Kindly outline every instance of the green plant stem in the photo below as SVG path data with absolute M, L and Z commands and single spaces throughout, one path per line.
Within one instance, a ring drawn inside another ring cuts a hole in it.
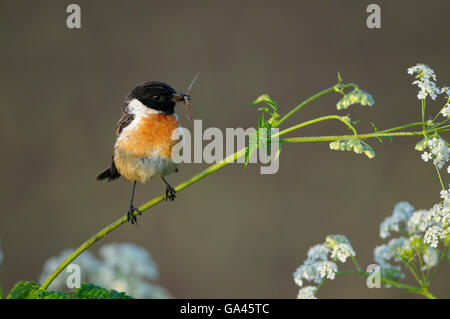
M 396 136 L 420 136 L 424 134 L 422 131 L 417 131 L 413 132 L 396 132 L 388 133 L 378 132 L 366 134 L 348 135 L 344 135 L 322 136 L 300 137 L 286 138 L 280 139 L 280 142 L 296 143 L 305 142 L 315 142 L 334 141 L 342 139 L 350 138 L 355 137 L 361 139 L 375 138 L 379 137 Z
M 314 100 L 325 94 L 338 91 L 339 89 L 343 90 L 342 89 L 350 87 L 357 87 L 357 85 L 353 83 L 348 83 L 350 84 L 341 85 L 343 84 L 338 84 L 332 87 L 322 91 L 309 98 L 298 105 L 289 112 L 274 124 L 272 127 L 276 128 L 295 113 L 303 107 Z
M 347 121 L 342 116 L 334 115 L 328 115 L 330 116 L 325 116 L 321 117 L 308 121 L 299 124 L 291 127 L 279 132 L 279 133 L 272 135 L 272 137 L 274 137 L 282 135 L 291 132 L 300 128 L 320 122 L 327 120 L 334 119 L 338 120 L 345 124 L 346 125 L 353 131 L 356 136 L 357 134 L 356 129 Z
M 417 287 L 401 283 L 388 279 L 382 277 L 381 276 L 380 281 L 386 284 L 388 284 L 398 288 L 400 288 L 412 293 L 416 293 L 424 296 L 430 299 L 435 299 L 436 297 L 432 294 L 425 288 Z M 339 275 L 342 274 L 359 274 L 368 277 L 373 274 L 362 271 L 355 270 L 351 271 L 340 271 L 335 273 Z
M 315 123 L 329 119 L 337 119 L 345 123 L 354 133 L 354 135 L 328 136 L 302 137 L 280 139 L 280 142 L 288 142 L 292 143 L 303 142 L 333 141 L 345 138 L 356 137 L 362 139 L 386 136 L 406 136 L 423 135 L 427 132 L 434 132 L 443 128 L 438 128 L 433 130 L 418 132 L 392 132 L 394 131 L 423 124 L 425 128 L 425 123 L 421 122 L 413 123 L 382 131 L 369 134 L 362 134 L 358 135 L 354 127 L 340 116 L 332 115 L 305 122 L 285 130 L 276 135 L 282 135 L 302 127 Z M 40 290 L 46 290 L 51 283 L 62 271 L 67 266 L 76 258 L 95 243 L 102 238 L 123 224 L 127 222 L 127 216 L 125 215 L 101 230 L 85 242 L 66 258 L 41 285 Z M 181 183 L 174 188 L 178 192 L 186 188 L 216 171 L 233 162 L 237 159 L 245 155 L 247 148 L 245 148 L 210 166 L 198 174 L 195 175 L 186 181 Z M 355 83 L 343 84 L 339 84 L 320 92 L 304 101 L 293 109 L 274 124 L 273 127 L 276 128 L 291 116 L 307 104 L 325 94 L 333 92 L 338 92 L 343 93 L 343 89 L 350 87 L 358 87 Z M 160 195 L 143 204 L 138 209 L 143 212 L 158 204 L 164 200 L 164 195 Z M 134 216 L 138 213 L 134 211 Z
M 66 267 L 83 252 L 86 250 L 99 240 L 123 224 L 127 222 L 127 216 L 125 215 L 101 230 L 85 242 L 66 258 L 44 282 L 41 286 L 40 290 L 45 290 L 51 283 L 62 271 Z M 247 148 L 244 148 L 219 162 L 209 167 L 185 181 L 176 186 L 175 189 L 178 192 L 186 188 L 216 171 L 233 162 L 237 159 L 245 155 Z M 332 141 L 346 138 L 355 137 L 354 135 L 339 135 L 337 136 L 327 136 L 305 137 L 290 138 L 280 139 L 280 142 L 288 142 L 292 143 L 307 142 Z M 367 134 L 362 134 L 356 135 L 357 138 L 364 139 L 385 136 L 412 136 L 423 135 L 425 132 L 420 131 L 418 132 L 398 132 L 388 133 L 378 132 Z M 164 195 L 160 195 L 141 205 L 138 209 L 143 212 L 158 204 L 164 200 Z M 281 135 L 287 133 L 287 132 L 278 134 Z M 137 212 L 134 213 L 136 216 Z
M 41 285 L 40 290 L 46 290 L 51 283 L 62 271 L 66 267 L 77 257 L 99 240 L 120 226 L 128 221 L 127 216 L 125 215 L 101 230 L 85 242 L 66 258 Z M 197 174 L 186 181 L 181 183 L 174 188 L 178 192 L 206 177 L 223 167 L 233 162 L 240 157 L 244 156 L 247 148 L 245 148 L 231 155 L 219 162 L 210 166 L 198 174 Z M 138 209 L 143 212 L 163 201 L 165 197 L 164 195 L 160 195 L 140 206 Z M 134 212 L 135 217 L 138 212 Z

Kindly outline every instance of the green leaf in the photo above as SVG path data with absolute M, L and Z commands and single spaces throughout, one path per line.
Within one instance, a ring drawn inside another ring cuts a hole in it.
M 264 115 L 264 113 L 262 113 L 259 120 L 259 128 L 261 128 L 265 126 Z
M 40 288 L 40 285 L 35 282 L 29 281 L 20 281 L 16 283 L 16 284 L 12 289 L 9 294 L 8 293 L 7 299 L 26 299 Z
M 259 111 L 263 111 L 268 113 L 272 115 L 274 111 L 270 108 L 268 107 L 262 107 L 258 108 Z
M 269 105 L 274 111 L 278 111 L 278 107 L 274 100 L 267 94 L 264 94 L 260 96 L 250 104 L 252 106 L 260 103 L 263 102 Z
M 69 292 L 49 291 L 43 291 L 39 292 L 35 292 L 28 297 L 31 299 L 73 299 L 75 298 L 74 294 Z
M 91 284 L 83 283 L 80 288 L 75 290 L 74 293 L 75 297 L 79 299 L 133 299 L 132 297 L 128 296 L 124 293 L 113 290 L 108 290 L 104 288 Z
M 259 131 L 258 129 L 255 133 L 249 134 L 249 144 L 247 149 L 246 150 L 245 156 L 244 169 L 246 168 L 249 162 L 249 160 L 253 153 L 258 147 L 258 141 Z
M 39 291 L 40 285 L 35 282 L 29 281 L 19 281 L 12 289 L 7 298 L 10 299 L 132 299 L 132 297 L 128 296 L 124 293 L 118 292 L 114 290 L 110 290 L 91 284 L 83 283 L 80 288 L 76 289 L 72 292 L 47 291 L 47 290 Z
M 338 77 L 338 82 L 341 83 L 343 82 L 343 80 L 339 71 L 337 75 Z

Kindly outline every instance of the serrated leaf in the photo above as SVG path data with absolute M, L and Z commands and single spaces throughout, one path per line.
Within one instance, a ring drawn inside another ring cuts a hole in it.
M 253 105 L 252 106 L 257 104 L 263 102 L 269 105 L 273 110 L 278 111 L 278 107 L 274 100 L 267 94 L 264 94 L 260 96 L 249 105 Z
M 76 298 L 81 299 L 133 299 L 132 297 L 128 296 L 124 293 L 113 290 L 108 290 L 104 288 L 91 284 L 83 283 L 79 289 L 74 290 L 74 294 Z
M 40 287 L 38 283 L 30 281 L 18 281 L 11 290 L 7 297 L 7 299 L 25 299 L 29 298 L 29 296 L 37 291 Z
M 73 299 L 75 298 L 74 294 L 69 292 L 49 291 L 40 291 L 42 292 L 37 292 L 30 295 L 29 298 L 34 299 Z

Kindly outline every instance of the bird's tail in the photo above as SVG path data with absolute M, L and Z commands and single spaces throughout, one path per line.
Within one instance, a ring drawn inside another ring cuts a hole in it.
M 121 176 L 117 169 L 115 165 L 114 160 L 112 160 L 112 163 L 110 168 L 108 168 L 102 172 L 97 176 L 97 180 L 101 180 L 108 179 L 108 181 L 110 181 L 118 178 Z

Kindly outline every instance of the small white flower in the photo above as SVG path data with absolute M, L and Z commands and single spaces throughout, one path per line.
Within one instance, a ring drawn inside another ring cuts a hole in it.
M 316 287 L 312 286 L 307 286 L 305 287 L 300 289 L 297 298 L 300 299 L 317 299 L 314 294 L 316 290 Z
M 432 155 L 430 153 L 426 152 L 424 152 L 421 157 L 425 162 L 427 162 L 432 159 Z

